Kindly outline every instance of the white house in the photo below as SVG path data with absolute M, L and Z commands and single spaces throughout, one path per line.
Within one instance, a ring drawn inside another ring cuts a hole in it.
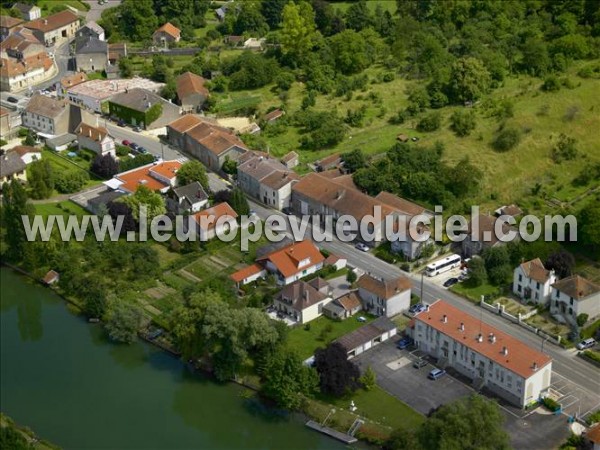
M 110 135 L 107 129 L 103 127 L 97 127 L 81 122 L 76 129 L 75 133 L 77 136 L 79 149 L 85 148 L 93 151 L 98 155 L 103 155 L 110 154 L 113 158 L 116 157 L 115 143 L 114 139 Z
M 302 280 L 298 280 L 284 287 L 274 298 L 274 307 L 276 311 L 290 318 L 298 323 L 303 324 L 315 319 L 323 314 L 323 308 L 332 301 L 332 289 L 330 285 L 321 278 L 316 278 L 308 282 Z
M 513 293 L 521 299 L 532 300 L 536 303 L 544 305 L 548 302 L 552 290 L 551 286 L 558 280 L 553 270 L 547 270 L 540 259 L 537 258 L 532 260 L 521 263 L 514 271 L 513 278 Z
M 169 191 L 166 201 L 167 209 L 176 214 L 182 214 L 186 212 L 196 213 L 206 206 L 208 202 L 208 196 L 200 183 L 196 181 L 183 186 L 180 186 Z
M 484 387 L 512 404 L 523 408 L 546 395 L 551 385 L 552 361 L 549 356 L 528 346 L 519 340 L 466 313 L 442 300 L 438 300 L 416 315 L 411 333 L 417 347 L 421 351 L 437 359 L 437 365 L 442 368 L 450 367 L 473 381 L 473 386 L 478 390 Z
M 378 279 L 369 274 L 365 274 L 358 280 L 359 296 L 362 301 L 364 309 L 369 313 L 380 316 L 391 317 L 409 309 L 410 305 L 411 291 L 411 281 L 407 278 L 402 276 L 389 280 Z
M 238 226 L 236 219 L 238 215 L 227 202 L 223 202 L 212 207 L 199 212 L 192 216 L 197 225 L 197 228 L 199 240 L 204 242 L 212 239 L 222 233 L 226 233 L 230 230 L 235 230 Z
M 23 126 L 44 134 L 54 136 L 64 134 L 69 132 L 70 107 L 67 101 L 59 100 L 43 95 L 34 95 L 29 102 L 22 116 L 22 120 Z
M 574 275 L 558 281 L 552 285 L 553 290 L 551 295 L 550 312 L 553 314 L 560 314 L 571 323 L 576 323 L 577 316 L 581 314 L 587 314 L 590 320 L 600 315 L 600 285 L 597 284 L 578 275 Z
M 13 8 L 17 9 L 21 14 L 24 20 L 29 21 L 35 20 L 41 18 L 41 8 L 35 5 L 31 4 L 18 2 L 13 5 Z
M 42 159 L 42 154 L 41 149 L 34 147 L 22 145 L 14 147 L 10 151 L 16 152 L 21 158 L 23 162 L 27 165 L 31 164 L 32 162 L 37 161 Z
M 263 256 L 257 259 L 258 264 L 263 264 L 267 271 L 276 275 L 278 285 L 279 284 L 287 285 L 319 270 L 323 267 L 324 257 L 316 246 L 309 240 L 303 240 L 305 241 L 295 242 L 285 247 Z

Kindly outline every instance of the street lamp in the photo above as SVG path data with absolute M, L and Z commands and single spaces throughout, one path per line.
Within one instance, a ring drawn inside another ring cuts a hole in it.
M 548 336 L 542 341 L 541 346 L 541 351 L 543 354 L 544 350 L 544 345 L 547 340 L 549 340 L 550 336 Z

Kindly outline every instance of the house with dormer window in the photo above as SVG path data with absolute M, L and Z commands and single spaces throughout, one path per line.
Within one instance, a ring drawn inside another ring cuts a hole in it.
M 410 306 L 411 290 L 412 285 L 410 280 L 403 276 L 388 280 L 380 279 L 368 274 L 364 274 L 358 281 L 358 293 L 363 305 L 363 309 L 372 314 L 379 316 L 392 317 L 404 311 L 408 310 Z
M 332 288 L 326 281 L 321 278 L 316 278 L 308 282 L 302 280 L 298 280 L 284 287 L 274 298 L 274 307 L 277 312 L 286 316 L 297 323 L 304 324 L 322 315 L 324 310 L 323 308 L 332 301 Z
M 578 275 L 574 275 L 563 279 L 553 284 L 551 297 L 550 310 L 551 314 L 559 314 L 572 324 L 576 323 L 577 316 L 581 314 L 587 314 L 590 320 L 600 315 L 600 285 L 597 284 Z

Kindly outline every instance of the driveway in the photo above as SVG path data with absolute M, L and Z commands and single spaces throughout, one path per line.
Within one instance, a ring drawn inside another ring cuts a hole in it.
M 98 0 L 84 0 L 89 4 L 91 8 L 86 15 L 86 21 L 93 21 L 97 22 L 100 20 L 102 12 L 107 9 L 118 6 L 121 2 L 121 0 L 109 0 L 106 4 L 102 5 L 98 5 Z
M 377 374 L 377 381 L 380 386 L 419 412 L 425 415 L 435 408 L 471 394 L 472 390 L 456 379 L 448 375 L 433 381 L 427 378 L 428 373 L 435 367 L 430 364 L 420 369 L 413 368 L 412 364 L 417 357 L 406 350 L 398 350 L 395 345 L 396 339 L 379 345 L 371 350 L 360 355 L 354 360 L 364 370 L 370 365 Z

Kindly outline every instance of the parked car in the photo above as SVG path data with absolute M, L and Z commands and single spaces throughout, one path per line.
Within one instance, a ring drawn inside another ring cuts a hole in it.
M 133 142 L 132 141 L 129 145 L 130 148 L 135 151 L 138 151 L 140 147 L 139 145 Z
M 436 380 L 440 378 L 446 374 L 446 371 L 442 369 L 438 369 L 436 368 L 429 372 L 428 377 L 428 378 L 432 380 Z
M 7 96 L 7 101 L 11 103 L 18 103 L 18 99 L 14 97 L 10 96 L 8 98 Z
M 130 146 L 132 142 L 126 139 L 122 141 L 122 145 L 125 146 Z
M 413 367 L 417 369 L 423 368 L 423 367 L 427 366 L 428 362 L 424 359 L 420 358 L 413 363 Z
M 367 252 L 371 249 L 367 245 L 361 242 L 357 243 L 355 246 L 356 250 L 357 249 L 364 252 Z
M 577 347 L 578 350 L 585 350 L 593 347 L 597 344 L 594 338 L 587 338 L 578 343 L 576 347 Z
M 118 119 L 117 125 L 120 127 L 124 127 L 126 126 L 126 122 L 124 120 L 120 119 L 119 121 Z
M 284 207 L 282 210 L 283 213 L 287 215 L 293 215 L 292 209 L 289 207 Z
M 148 150 L 143 147 L 140 146 L 137 150 L 138 152 L 142 154 L 146 154 L 149 153 Z
M 401 350 L 405 349 L 412 344 L 413 341 L 412 340 L 409 336 L 405 336 L 399 340 L 396 345 L 397 348 Z
M 142 130 L 139 126 L 135 126 L 133 129 L 134 132 L 141 132 Z
M 357 321 L 362 322 L 366 322 L 367 319 L 363 316 L 359 316 L 358 318 L 357 316 Z
M 412 305 L 409 309 L 409 313 L 413 314 L 417 314 L 425 310 L 426 308 L 426 306 L 425 305 L 421 303 L 419 303 Z
M 445 287 L 450 287 L 459 282 L 459 279 L 455 277 L 452 277 L 445 281 L 443 285 Z

